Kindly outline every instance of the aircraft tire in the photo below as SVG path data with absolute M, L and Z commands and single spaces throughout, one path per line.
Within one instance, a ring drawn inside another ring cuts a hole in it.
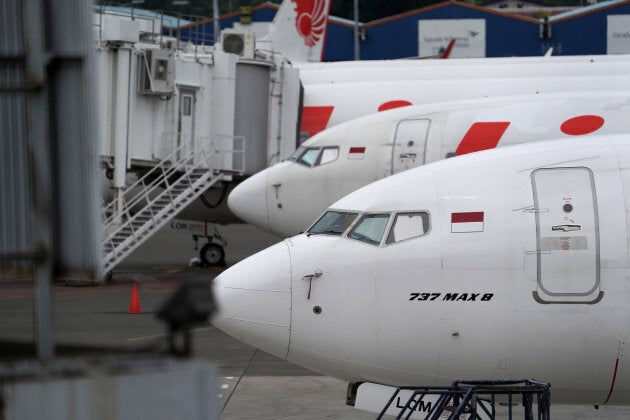
M 200 259 L 204 266 L 210 266 L 225 265 L 225 252 L 223 247 L 215 243 L 206 243 L 201 249 L 199 255 Z

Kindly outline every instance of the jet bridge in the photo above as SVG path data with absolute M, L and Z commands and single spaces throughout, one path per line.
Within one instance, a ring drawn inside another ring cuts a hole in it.
M 99 154 L 102 166 L 106 220 L 104 273 L 108 273 L 113 267 L 173 217 L 195 221 L 229 223 L 242 222 L 228 210 L 224 199 L 230 187 L 241 180 L 289 156 L 295 148 L 300 95 L 298 71 L 281 54 L 234 54 L 219 43 L 216 47 L 165 36 L 161 32 L 160 20 L 112 14 L 100 9 L 94 17 L 95 60 L 99 82 L 95 93 L 99 104 Z M 216 243 L 214 257 L 224 253 L 217 241 L 222 237 L 218 234 L 206 235 L 209 244 Z M 203 262 L 221 263 L 222 259 L 210 258 L 208 247 L 203 247 L 200 255 Z

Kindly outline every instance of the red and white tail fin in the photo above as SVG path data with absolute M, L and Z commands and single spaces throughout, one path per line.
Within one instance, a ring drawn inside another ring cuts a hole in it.
M 444 51 L 441 53 L 440 58 L 445 59 L 449 58 L 450 55 L 456 41 L 456 38 L 452 38 L 451 40 Z
M 281 5 L 267 33 L 260 41 L 265 42 L 271 42 L 274 51 L 280 52 L 293 62 L 314 61 L 322 61 L 331 0 L 284 0 Z

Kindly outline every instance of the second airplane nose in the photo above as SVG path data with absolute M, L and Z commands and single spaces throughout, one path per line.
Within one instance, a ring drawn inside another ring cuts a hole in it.
M 212 323 L 226 333 L 242 341 L 266 351 L 280 358 L 286 358 L 288 352 L 291 314 L 291 267 L 288 243 L 283 241 L 246 259 L 222 273 L 214 281 L 214 290 L 219 309 L 213 318 Z
M 228 207 L 233 213 L 247 223 L 251 224 L 264 230 L 269 230 L 266 191 L 268 173 L 271 168 L 267 168 L 243 181 L 232 191 L 228 197 Z

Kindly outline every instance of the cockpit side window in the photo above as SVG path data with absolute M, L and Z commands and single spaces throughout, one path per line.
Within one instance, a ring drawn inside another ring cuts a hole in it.
M 320 148 L 310 148 L 305 150 L 305 151 L 297 160 L 298 163 L 303 164 L 310 167 L 315 165 L 317 161 L 320 152 Z
M 330 163 L 338 159 L 339 153 L 339 148 L 337 147 L 325 147 L 322 152 L 318 165 L 324 165 L 328 163 Z
M 390 216 L 387 212 L 382 214 L 365 214 L 362 218 L 353 228 L 348 235 L 348 237 L 374 245 L 379 245 L 383 236 Z
M 427 234 L 429 230 L 429 214 L 426 212 L 407 212 L 396 214 L 394 221 L 387 237 L 386 244 L 390 244 L 421 236 Z
M 350 226 L 357 216 L 357 213 L 336 211 L 327 211 L 307 232 L 309 235 L 314 234 L 323 234 L 340 235 Z

